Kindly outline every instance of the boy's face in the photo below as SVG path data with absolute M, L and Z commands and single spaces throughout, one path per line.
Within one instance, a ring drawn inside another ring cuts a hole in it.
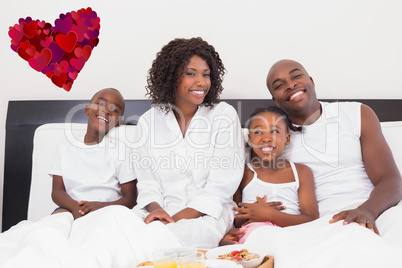
M 88 117 L 88 126 L 96 132 L 105 135 L 113 128 L 120 125 L 120 121 L 122 116 L 124 112 L 124 100 L 122 96 L 119 92 L 112 89 L 104 89 L 95 94 L 90 103 L 85 107 L 85 113 Z

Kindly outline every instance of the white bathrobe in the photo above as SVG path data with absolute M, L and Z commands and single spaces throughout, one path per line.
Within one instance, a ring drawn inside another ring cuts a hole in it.
M 138 203 L 137 208 L 141 209 L 152 202 L 158 202 L 171 216 L 187 207 L 192 208 L 206 215 L 195 220 L 183 220 L 173 224 L 168 224 L 168 228 L 177 235 L 185 246 L 210 247 L 216 246 L 233 222 L 233 195 L 241 180 L 244 169 L 244 142 L 242 136 L 241 127 L 236 110 L 225 102 L 221 102 L 212 108 L 200 106 L 191 121 L 184 137 L 174 114 L 172 110 L 167 113 L 157 107 L 153 107 L 139 119 L 136 141 L 138 146 L 131 157 L 138 179 Z

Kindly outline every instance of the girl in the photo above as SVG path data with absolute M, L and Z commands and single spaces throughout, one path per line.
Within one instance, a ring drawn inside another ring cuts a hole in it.
M 284 227 L 303 223 L 317 219 L 319 215 L 317 202 L 314 189 L 314 180 L 312 172 L 307 166 L 290 162 L 281 157 L 283 149 L 290 143 L 290 136 L 289 129 L 293 126 L 285 112 L 273 105 L 266 108 L 260 108 L 254 111 L 248 122 L 249 137 L 248 144 L 251 148 L 250 159 L 245 168 L 243 178 L 234 198 L 239 207 L 232 208 L 238 213 L 235 217 L 235 227 L 242 227 L 245 231 L 244 235 L 240 238 L 239 243 L 244 243 L 248 235 L 255 229 L 264 225 L 280 226 Z M 275 207 L 270 205 L 282 204 L 285 206 Z M 273 202 L 278 200 L 282 202 Z M 265 203 L 269 201 L 274 203 Z
M 217 246 L 219 241 L 233 222 L 233 195 L 240 183 L 244 167 L 244 151 L 240 124 L 237 113 L 233 107 L 224 102 L 219 102 L 219 96 L 222 91 L 222 80 L 225 70 L 219 55 L 212 46 L 200 38 L 176 39 L 168 43 L 157 55 L 149 72 L 147 90 L 154 106 L 139 119 L 138 126 L 142 130 L 136 140 L 143 140 L 144 144 L 138 148 L 138 157 L 134 163 L 138 180 L 138 207 L 144 214 L 144 222 L 148 224 L 155 221 L 159 221 L 165 224 L 184 246 L 208 248 Z

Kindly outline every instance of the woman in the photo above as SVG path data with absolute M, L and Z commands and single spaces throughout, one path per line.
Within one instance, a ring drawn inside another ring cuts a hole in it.
M 138 208 L 144 212 L 144 222 L 161 221 L 178 237 L 183 246 L 201 247 L 205 248 L 217 246 L 219 241 L 233 222 L 233 195 L 239 185 L 243 172 L 244 150 L 240 123 L 235 109 L 224 102 L 219 102 L 219 96 L 223 89 L 222 80 L 225 70 L 219 55 L 212 46 L 200 38 L 175 39 L 162 48 L 149 71 L 147 93 L 152 100 L 153 107 L 140 118 L 138 125 L 141 129 L 136 140 L 141 141 L 137 152 L 139 156 L 134 163 L 138 180 Z

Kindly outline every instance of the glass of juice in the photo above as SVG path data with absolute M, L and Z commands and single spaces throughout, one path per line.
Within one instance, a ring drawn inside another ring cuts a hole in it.
M 162 249 L 164 250 L 159 250 L 154 252 L 153 254 L 154 260 L 154 268 L 178 268 L 178 259 L 177 261 L 178 256 L 176 250 L 172 249 Z
M 194 253 L 186 253 L 179 255 L 178 260 L 179 258 L 180 268 L 205 268 L 205 258 L 203 253 L 201 252 L 196 252 Z

